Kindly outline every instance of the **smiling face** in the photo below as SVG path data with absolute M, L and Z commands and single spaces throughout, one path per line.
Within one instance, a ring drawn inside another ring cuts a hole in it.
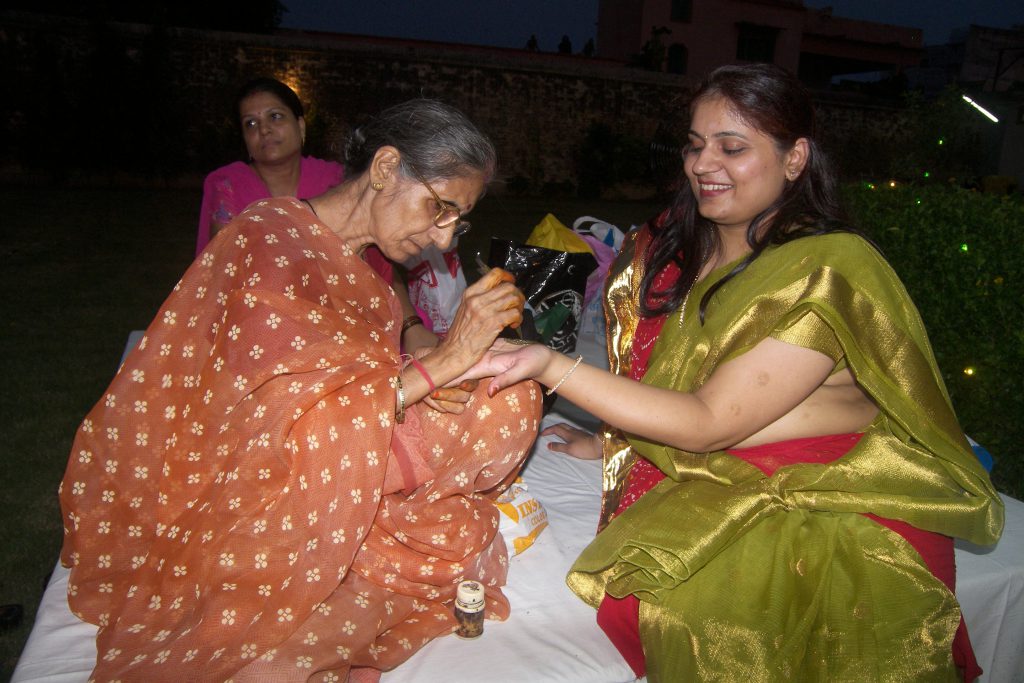
M 438 204 L 426 185 L 415 178 L 398 175 L 394 180 L 395 186 L 382 191 L 379 211 L 375 211 L 371 231 L 372 240 L 390 260 L 401 262 L 418 255 L 430 245 L 436 245 L 442 252 L 450 246 L 458 221 L 439 229 L 433 222 L 438 213 Z M 484 191 L 486 179 L 482 173 L 471 172 L 466 175 L 445 179 L 429 180 L 430 186 L 440 199 L 456 208 L 463 217 L 471 211 Z
M 296 116 L 279 98 L 269 92 L 255 92 L 241 101 L 239 109 L 243 138 L 254 165 L 296 162 L 300 159 L 305 127 L 305 119 Z
M 745 231 L 754 218 L 774 203 L 782 193 L 787 182 L 798 177 L 806 161 L 807 143 L 802 137 L 788 152 L 780 150 L 773 139 L 753 128 L 734 112 L 730 102 L 720 97 L 711 97 L 699 101 L 694 109 L 684 163 L 684 169 L 701 215 L 723 229 Z

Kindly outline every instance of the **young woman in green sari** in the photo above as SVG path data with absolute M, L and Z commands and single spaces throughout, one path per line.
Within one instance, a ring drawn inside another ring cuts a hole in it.
M 536 345 L 523 347 L 500 341 L 469 376 L 491 376 L 492 393 L 530 376 L 606 422 L 596 436 L 562 425 L 550 429 L 565 442 L 552 447 L 578 458 L 605 458 L 605 495 L 600 531 L 568 575 L 569 587 L 598 610 L 598 621 L 637 674 L 654 681 L 736 680 L 971 680 L 979 674 L 955 597 L 952 536 L 987 545 L 999 539 L 1003 516 L 1002 504 L 957 423 L 919 315 L 882 254 L 842 217 L 832 174 L 814 136 L 813 106 L 795 77 L 773 65 L 726 66 L 712 72 L 694 96 L 684 161 L 685 177 L 673 206 L 628 238 L 606 284 L 610 373 Z

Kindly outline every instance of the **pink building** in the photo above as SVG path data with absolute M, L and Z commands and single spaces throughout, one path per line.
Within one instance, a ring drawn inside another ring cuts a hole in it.
M 811 86 L 824 86 L 836 75 L 875 71 L 898 71 L 918 64 L 922 57 L 922 33 L 920 29 L 846 19 L 832 15 L 830 10 L 815 10 L 804 6 L 802 0 L 600 0 L 598 23 L 598 54 L 603 58 L 631 63 L 658 71 L 680 74 L 688 80 L 696 80 L 716 66 L 739 61 L 771 62 L 796 72 Z

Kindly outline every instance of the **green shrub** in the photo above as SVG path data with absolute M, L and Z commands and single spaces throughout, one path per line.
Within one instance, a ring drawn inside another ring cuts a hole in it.
M 1024 202 L 1019 195 L 999 197 L 953 187 L 898 185 L 860 183 L 846 188 L 846 200 L 855 221 L 876 241 L 906 286 L 921 313 L 953 403 L 965 432 L 989 450 L 996 460 L 992 478 L 999 489 L 1018 498 L 1024 497 L 1024 460 L 1019 453 L 1024 439 L 1024 290 L 1024 250 L 1021 243 L 1024 226 Z
M 962 90 L 950 87 L 934 98 L 926 98 L 918 92 L 910 92 L 906 97 L 907 124 L 906 141 L 890 159 L 890 175 L 897 178 L 921 179 L 926 171 L 931 178 L 944 180 L 954 178 L 959 182 L 973 182 L 980 176 L 995 170 L 995 158 L 992 154 L 999 145 L 998 128 L 992 125 L 962 100 Z

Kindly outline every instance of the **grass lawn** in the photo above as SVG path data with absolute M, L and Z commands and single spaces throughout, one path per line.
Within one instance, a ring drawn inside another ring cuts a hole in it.
M 0 336 L 0 374 L 6 381 L 0 400 L 3 437 L 0 482 L 0 548 L 0 604 L 21 603 L 26 615 L 20 628 L 0 632 L 0 680 L 8 680 L 32 625 L 36 608 L 60 549 L 62 530 L 56 490 L 62 477 L 75 429 L 112 379 L 129 331 L 145 327 L 192 258 L 200 194 L 198 190 L 33 189 L 0 187 L 0 202 L 5 207 L 1 248 L 4 334 Z M 523 239 L 549 210 L 569 226 L 579 215 L 593 215 L 626 228 L 649 217 L 657 207 L 653 203 L 498 198 L 488 195 L 472 213 L 473 231 L 462 240 L 461 251 L 468 264 L 477 250 L 487 257 L 490 236 Z
M 128 331 L 144 327 L 189 260 L 199 193 L 126 191 L 7 189 L 0 191 L 5 208 L 1 279 L 5 292 L 0 361 L 7 388 L 0 396 L 0 408 L 4 429 L 2 484 L 0 490 L 4 519 L 0 529 L 0 544 L 7 550 L 0 558 L 0 603 L 23 603 L 26 617 L 21 628 L 4 632 L 0 647 L 0 679 L 7 680 L 31 626 L 38 601 L 60 547 L 62 530 L 56 493 L 76 427 L 113 376 Z

